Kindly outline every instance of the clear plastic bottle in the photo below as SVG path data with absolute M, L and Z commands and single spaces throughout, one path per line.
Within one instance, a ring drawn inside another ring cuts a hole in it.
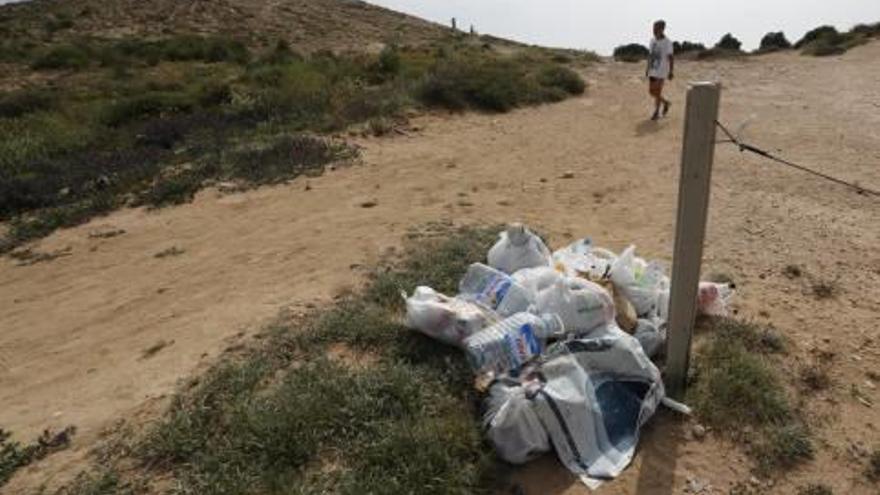
M 564 334 L 563 324 L 559 316 L 547 314 L 539 316 L 531 313 L 518 313 L 470 336 L 463 342 L 471 366 L 479 374 L 491 371 L 499 374 L 518 371 L 521 367 L 533 358 L 541 354 L 548 338 Z
M 509 275 L 480 263 L 476 263 L 471 265 L 459 285 L 460 296 L 466 300 L 478 303 L 495 311 L 503 317 L 526 311 L 535 303 L 535 294 L 514 281 Z

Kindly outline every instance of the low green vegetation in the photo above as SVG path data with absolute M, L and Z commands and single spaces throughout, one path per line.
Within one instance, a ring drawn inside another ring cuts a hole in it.
M 819 483 L 820 484 L 810 484 L 802 487 L 797 491 L 798 495 L 833 495 L 833 490 L 827 485 Z
M 636 43 L 632 43 L 630 44 L 622 45 L 615 48 L 613 52 L 613 58 L 618 61 L 628 62 L 632 63 L 642 61 L 647 59 L 650 52 L 646 46 Z
M 775 330 L 728 319 L 718 319 L 708 323 L 707 339 L 698 348 L 695 366 L 696 372 L 695 382 L 689 391 L 688 401 L 693 404 L 700 419 L 735 440 L 750 445 L 749 453 L 756 462 L 757 470 L 763 474 L 790 468 L 813 457 L 814 449 L 811 434 L 799 411 L 792 403 L 781 380 L 774 355 L 785 351 L 784 342 Z
M 762 37 L 758 51 L 759 52 L 763 53 L 781 50 L 786 50 L 792 48 L 792 45 L 783 32 L 779 31 L 780 32 L 772 32 L 768 33 Z
M 521 106 L 561 100 L 585 92 L 584 80 L 558 58 L 575 63 L 584 58 L 572 52 L 525 48 L 513 54 L 496 53 L 492 48 L 456 39 L 433 47 L 388 47 L 378 54 L 300 54 L 281 41 L 265 51 L 252 51 L 239 41 L 223 37 L 174 36 L 153 40 L 109 40 L 87 39 L 27 48 L 14 62 L 46 74 L 54 83 L 34 83 L 0 94 L 0 220 L 11 227 L 8 237 L 0 241 L 0 253 L 63 226 L 75 225 L 125 204 L 161 206 L 189 201 L 206 183 L 233 180 L 247 186 L 285 181 L 303 174 L 319 174 L 326 163 L 353 158 L 354 150 L 324 135 L 359 126 L 378 135 L 389 133 L 412 107 L 503 112 Z
M 880 448 L 875 448 L 870 455 L 868 461 L 868 466 L 865 473 L 868 479 L 876 483 L 880 482 Z
M 865 43 L 871 38 L 880 36 L 880 23 L 870 25 L 862 24 L 847 32 L 840 32 L 832 26 L 821 26 L 806 33 L 802 39 L 795 43 L 794 47 L 801 50 L 803 54 L 815 56 L 827 56 L 843 54 L 850 49 Z
M 455 228 L 439 225 L 415 234 L 410 256 L 389 269 L 378 270 L 365 289 L 321 313 L 304 318 L 283 319 L 268 329 L 252 350 L 228 357 L 175 398 L 165 418 L 130 448 L 133 463 L 140 466 L 144 479 L 171 478 L 179 493 L 493 493 L 498 469 L 492 449 L 482 439 L 479 401 L 472 385 L 472 374 L 461 352 L 403 327 L 399 318 L 404 304 L 399 292 L 424 283 L 452 293 L 471 260 L 480 259 L 496 239 L 497 228 Z M 84 475 L 64 493 L 76 495 L 110 493 L 122 486 L 138 486 L 137 480 L 121 481 L 117 471 Z
M 71 437 L 75 432 L 75 428 L 71 427 L 54 434 L 47 430 L 34 442 L 26 445 L 11 440 L 11 433 L 0 428 L 0 487 L 7 483 L 15 472 L 45 457 L 55 451 L 65 448 L 69 445 Z

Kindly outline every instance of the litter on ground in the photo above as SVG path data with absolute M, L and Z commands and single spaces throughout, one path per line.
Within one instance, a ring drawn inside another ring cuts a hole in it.
M 412 296 L 406 296 L 406 325 L 444 343 L 463 349 L 475 374 L 475 383 L 486 393 L 485 431 L 501 460 L 521 465 L 552 449 L 565 466 L 591 488 L 616 477 L 631 463 L 642 427 L 662 404 L 686 414 L 690 409 L 667 398 L 660 371 L 653 361 L 665 348 L 670 282 L 662 263 L 638 258 L 632 245 L 619 254 L 593 245 L 588 237 L 551 253 L 543 240 L 521 224 L 511 224 L 488 253 L 487 264 L 471 264 L 459 285 L 459 294 L 451 298 L 428 287 L 418 287 Z M 697 310 L 704 315 L 726 315 L 734 286 L 703 281 L 698 289 Z

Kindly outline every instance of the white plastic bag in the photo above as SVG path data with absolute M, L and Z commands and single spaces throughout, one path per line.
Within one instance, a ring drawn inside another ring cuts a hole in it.
M 645 260 L 635 256 L 635 246 L 630 246 L 618 257 L 612 265 L 609 273 L 611 281 L 624 297 L 628 299 L 635 309 L 638 317 L 652 317 L 660 314 L 660 308 L 659 299 L 663 290 L 668 287 L 668 279 L 659 264 L 655 263 L 648 264 Z
M 646 355 L 651 358 L 656 356 L 664 349 L 666 342 L 666 323 L 658 319 L 650 320 L 640 319 L 633 335 L 639 342 Z
M 596 284 L 580 278 L 563 277 L 550 287 L 537 294 L 536 305 L 537 311 L 543 314 L 555 314 L 559 316 L 564 325 L 566 333 L 578 335 L 585 334 L 598 327 L 604 326 L 612 322 L 615 316 L 615 309 L 612 297 L 604 288 Z
M 488 254 L 488 265 L 505 273 L 510 274 L 522 269 L 543 266 L 550 266 L 551 255 L 549 250 L 542 240 L 521 224 L 511 224 L 506 231 L 502 232 L 498 241 L 490 250 Z
M 486 401 L 487 409 L 484 419 L 488 437 L 500 458 L 512 464 L 523 464 L 551 450 L 550 439 L 531 401 L 527 396 L 526 387 L 516 381 L 508 379 L 496 381 L 492 386 Z
M 563 275 L 551 267 L 534 267 L 520 270 L 514 273 L 511 277 L 515 283 L 520 285 L 532 293 L 537 294 L 553 285 L 563 278 Z
M 733 284 L 706 282 L 699 283 L 698 302 L 698 309 L 700 313 L 711 316 L 726 316 L 728 313 L 728 307 L 733 294 L 734 288 Z
M 463 340 L 498 321 L 497 315 L 478 305 L 456 298 L 452 298 L 439 293 L 428 287 L 421 286 L 417 288 L 412 296 L 408 297 L 404 294 L 406 301 L 406 318 L 405 323 L 407 327 L 421 332 L 442 342 L 459 347 L 463 346 Z

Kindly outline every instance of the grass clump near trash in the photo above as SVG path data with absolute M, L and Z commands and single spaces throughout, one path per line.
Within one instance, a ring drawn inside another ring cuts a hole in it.
M 399 320 L 403 304 L 400 291 L 424 283 L 452 292 L 472 259 L 482 256 L 496 238 L 496 228 L 461 228 L 439 225 L 412 236 L 416 241 L 410 255 L 392 266 L 377 271 L 362 292 L 340 301 L 326 311 L 301 319 L 283 319 L 267 330 L 254 348 L 226 358 L 220 364 L 174 398 L 166 416 L 127 450 L 146 480 L 170 476 L 182 493 L 329 493 L 490 493 L 495 485 L 496 463 L 490 447 L 482 439 L 478 399 L 472 385 L 472 374 L 461 352 L 403 327 Z M 123 486 L 138 486 L 138 480 L 121 480 L 119 470 L 84 474 L 64 492 L 72 495 L 111 493 Z
M 53 452 L 67 447 L 76 431 L 76 427 L 68 427 L 56 433 L 46 430 L 33 442 L 25 445 L 11 440 L 11 433 L 0 428 L 0 488 L 8 482 L 16 471 L 42 459 Z
M 776 354 L 785 352 L 785 342 L 775 330 L 726 318 L 704 323 L 709 327 L 704 341 L 697 347 L 694 382 L 689 390 L 687 399 L 702 421 L 736 441 L 750 445 L 747 451 L 755 461 L 758 472 L 765 475 L 781 470 L 788 469 L 813 458 L 814 450 L 812 435 L 804 419 L 790 397 L 777 369 Z
M 584 79 L 567 65 L 581 60 L 573 54 L 524 47 L 516 54 L 504 54 L 483 46 L 456 40 L 423 47 L 389 46 L 379 54 L 298 53 L 283 41 L 263 50 L 252 49 L 233 38 L 184 36 L 152 40 L 130 39 L 106 40 L 87 38 L 27 48 L 15 62 L 24 70 L 47 72 L 28 86 L 0 93 L 0 221 L 10 224 L 11 232 L 0 244 L 0 253 L 61 227 L 74 225 L 123 205 L 163 206 L 189 201 L 198 190 L 211 182 L 234 180 L 250 185 L 281 182 L 305 173 L 320 173 L 323 164 L 352 157 L 355 150 L 325 135 L 363 128 L 381 136 L 391 132 L 412 108 L 503 112 L 522 106 L 558 101 L 585 92 Z M 49 76 L 53 84 L 37 82 Z

